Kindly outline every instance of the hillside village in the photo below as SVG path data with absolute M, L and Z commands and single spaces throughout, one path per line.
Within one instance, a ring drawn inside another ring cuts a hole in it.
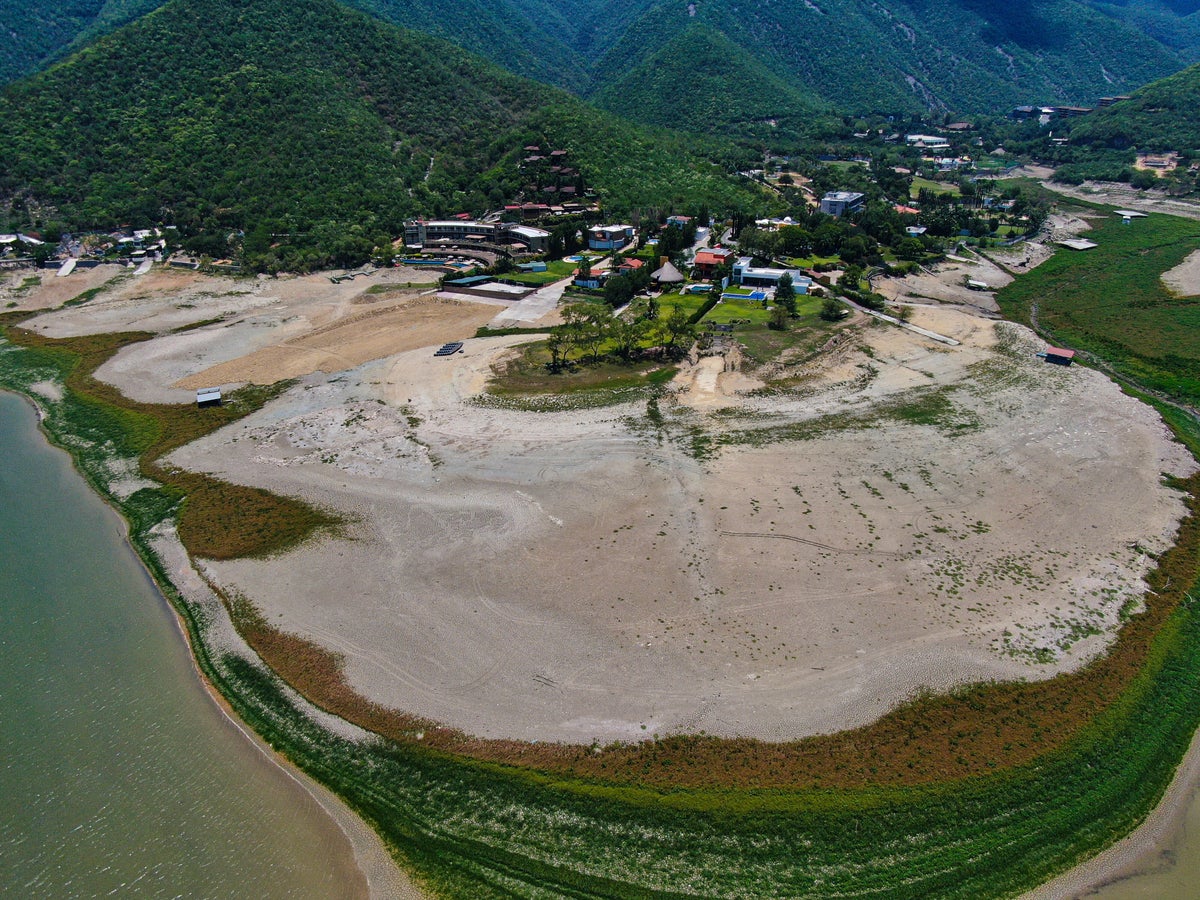
M 414 218 L 386 242 L 378 237 L 365 264 L 330 274 L 335 282 L 399 267 L 436 286 L 440 298 L 504 305 L 492 328 L 531 327 L 554 308 L 567 314 L 548 364 L 554 372 L 596 356 L 597 346 L 628 364 L 647 354 L 681 353 L 697 335 L 702 347 L 727 347 L 730 335 L 744 329 L 786 331 L 804 320 L 834 323 L 857 311 L 903 321 L 909 314 L 896 289 L 881 294 L 875 287 L 994 246 L 1004 247 L 1037 234 L 1048 216 L 1045 199 L 978 152 L 979 140 L 964 123 L 952 123 L 933 134 L 879 135 L 893 151 L 844 159 L 828 154 L 810 162 L 769 155 L 762 170 L 743 172 L 777 213 L 758 218 L 717 216 L 708 211 L 649 211 L 625 222 L 611 220 L 567 150 L 528 143 L 515 155 L 522 186 L 511 202 L 476 215 L 464 211 L 444 218 Z M 26 277 L 60 278 L 101 265 L 126 266 L 138 277 L 154 266 L 248 276 L 240 249 L 251 238 L 234 232 L 220 242 L 187 240 L 167 224 L 154 228 L 83 234 L 48 231 L 1 236 L 0 267 L 39 273 Z M 960 286 L 987 292 L 987 279 L 955 275 Z M 604 331 L 599 344 L 584 331 Z M 208 256 L 205 248 L 228 255 Z

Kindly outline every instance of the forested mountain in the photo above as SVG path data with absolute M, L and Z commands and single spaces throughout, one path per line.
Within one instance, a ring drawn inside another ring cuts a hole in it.
M 492 60 L 518 74 L 578 91 L 588 82 L 583 59 L 572 49 L 568 48 L 542 20 L 528 19 L 510 0 L 344 0 L 348 4 L 391 23 L 441 37 Z M 166 0 L 0 0 L 0 84 L 44 67 L 90 40 L 163 5 Z
M 96 35 L 113 29 L 161 5 L 162 0 L 0 0 L 0 85 L 40 68 Z
M 604 86 L 590 98 L 598 105 L 633 120 L 662 125 L 685 126 L 694 130 L 751 134 L 757 131 L 767 133 L 780 126 L 789 133 L 803 132 L 807 119 L 827 105 L 803 87 L 772 72 L 751 54 L 743 53 L 724 35 L 703 25 L 692 25 L 667 38 L 636 66 L 612 66 L 605 70 Z M 606 59 L 634 57 L 633 38 L 627 36 Z
M 244 229 L 264 253 L 272 236 L 305 237 L 321 254 L 345 241 L 358 245 L 395 236 L 404 217 L 483 209 L 512 197 L 523 183 L 517 165 L 524 144 L 542 141 L 567 150 L 589 184 L 617 214 L 633 206 L 733 208 L 749 204 L 749 192 L 668 132 L 644 133 L 558 90 L 519 78 L 434 38 L 390 26 L 331 0 L 175 0 L 153 13 L 97 41 L 61 65 L 9 87 L 0 99 L 0 199 L 16 199 L 9 225 L 19 225 L 22 212 L 80 227 L 171 222 L 189 234 L 223 234 Z
M 1200 60 L 1200 0 L 1090 0 L 1091 5 L 1104 13 L 1129 24 L 1163 44 L 1179 51 L 1187 61 Z
M 1020 103 L 1091 103 L 1103 95 L 1126 92 L 1200 59 L 1200 0 L 777 0 L 749 3 L 739 0 L 344 0 L 384 20 L 448 39 L 517 73 L 563 87 L 641 120 L 711 130 L 791 113 L 817 99 L 847 112 L 950 110 L 956 112 L 995 112 Z M 0 80 L 32 70 L 91 36 L 163 2 L 157 0 L 0 0 L 5 28 L 0 34 Z M 724 95 L 724 107 L 712 110 L 712 101 Z
M 1134 93 L 1130 99 L 1096 111 L 1070 123 L 1070 143 L 1097 150 L 1124 150 L 1132 148 L 1147 152 L 1166 151 L 1200 151 L 1200 65 L 1195 65 L 1176 74 L 1148 85 Z
M 521 75 L 578 92 L 586 87 L 588 80 L 584 59 L 560 39 L 561 30 L 554 20 L 539 16 L 525 17 L 514 0 L 344 0 L 349 4 L 377 16 L 387 22 L 443 38 Z
M 597 96 L 609 104 L 608 84 L 619 82 L 629 71 L 661 57 L 673 37 L 698 24 L 713 30 L 778 77 L 849 112 L 878 111 L 900 112 L 945 109 L 960 112 L 994 112 L 1019 103 L 1084 103 L 1103 95 L 1126 91 L 1183 67 L 1180 51 L 1166 46 L 1125 23 L 1079 0 L 895 0 L 880 3 L 857 0 L 787 0 L 750 4 L 734 0 L 660 1 L 650 6 L 608 49 L 592 44 L 591 51 L 603 50 L 593 65 Z M 675 63 L 685 71 L 686 58 Z

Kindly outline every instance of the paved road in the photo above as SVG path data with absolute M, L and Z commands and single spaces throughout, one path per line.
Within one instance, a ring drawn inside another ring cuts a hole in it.
M 572 276 L 557 282 L 544 286 L 517 303 L 506 309 L 489 322 L 488 327 L 494 329 L 527 326 L 537 321 L 557 307 L 566 288 L 573 280 Z M 594 262 L 591 267 L 593 272 L 606 270 L 611 265 L 611 257 Z M 636 248 L 636 243 L 629 246 Z
M 544 286 L 515 304 L 505 309 L 490 321 L 488 327 L 495 329 L 526 326 L 540 319 L 558 306 L 565 288 L 572 282 L 573 278 L 569 277 L 557 282 Z

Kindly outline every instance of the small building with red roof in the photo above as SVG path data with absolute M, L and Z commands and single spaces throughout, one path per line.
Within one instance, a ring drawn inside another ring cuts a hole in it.
M 703 278 L 711 277 L 715 269 L 725 264 L 734 254 L 732 250 L 721 248 L 711 248 L 698 251 L 694 260 L 693 264 Z
M 1048 347 L 1043 354 L 1039 354 L 1048 362 L 1065 366 L 1070 366 L 1075 358 L 1076 351 L 1064 348 Z

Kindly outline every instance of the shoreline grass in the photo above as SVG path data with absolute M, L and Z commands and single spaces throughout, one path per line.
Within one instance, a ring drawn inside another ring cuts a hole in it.
M 1099 357 L 1118 373 L 1152 390 L 1193 405 L 1200 401 L 1200 297 L 1177 297 L 1162 282 L 1159 275 L 1175 267 L 1200 246 L 1200 223 L 1156 213 L 1127 225 L 1111 213 L 1106 219 L 1094 223 L 1088 237 L 1100 246 L 1084 253 L 1061 252 L 996 293 L 997 301 L 1005 317 L 1052 334 L 1057 342 Z

